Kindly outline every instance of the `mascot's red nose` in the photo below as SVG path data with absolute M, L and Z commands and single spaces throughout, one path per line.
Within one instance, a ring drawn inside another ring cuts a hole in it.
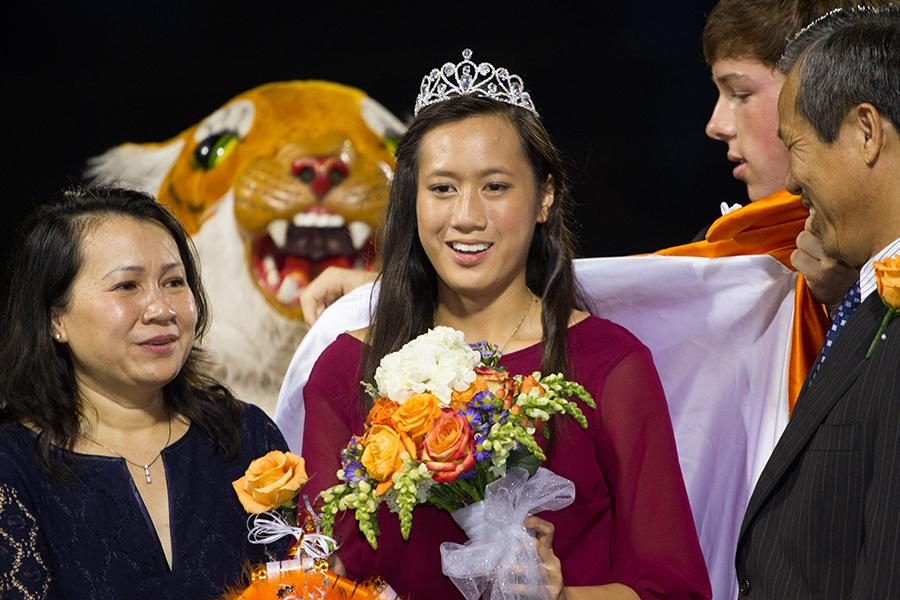
M 300 158 L 294 160 L 291 165 L 291 172 L 294 177 L 307 184 L 317 200 L 322 200 L 331 189 L 344 181 L 349 176 L 349 167 L 338 158 L 330 156 L 322 157 Z

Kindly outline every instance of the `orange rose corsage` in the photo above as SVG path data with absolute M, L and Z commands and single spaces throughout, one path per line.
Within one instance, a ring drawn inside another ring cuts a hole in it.
M 885 331 L 893 318 L 900 312 L 900 255 L 873 262 L 878 293 L 888 310 L 866 354 L 866 359 L 872 356 L 879 341 L 887 338 Z

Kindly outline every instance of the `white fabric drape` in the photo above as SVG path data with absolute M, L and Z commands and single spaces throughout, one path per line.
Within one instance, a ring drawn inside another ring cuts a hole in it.
M 741 519 L 754 484 L 788 420 L 787 376 L 796 274 L 766 255 L 714 258 L 645 256 L 582 259 L 575 261 L 575 271 L 589 312 L 627 327 L 651 349 L 668 400 L 680 462 L 696 526 L 716 598 L 735 598 L 734 552 Z M 328 308 L 299 345 L 284 380 L 274 417 L 293 451 L 301 454 L 304 422 L 302 389 L 320 352 L 342 332 L 368 325 L 371 284 L 353 291 Z

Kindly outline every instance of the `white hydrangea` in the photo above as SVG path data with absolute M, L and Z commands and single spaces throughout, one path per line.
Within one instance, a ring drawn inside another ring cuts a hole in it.
M 465 391 L 475 379 L 474 368 L 480 363 L 481 355 L 466 344 L 462 332 L 446 326 L 440 326 L 432 329 L 407 343 L 399 350 L 383 357 L 374 375 L 379 393 L 401 404 L 411 396 L 419 393 L 430 392 L 439 399 L 442 408 L 450 407 L 451 391 Z

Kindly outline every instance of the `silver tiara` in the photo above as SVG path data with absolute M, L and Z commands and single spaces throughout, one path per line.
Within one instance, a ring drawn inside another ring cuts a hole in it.
M 503 102 L 524 108 L 539 115 L 519 75 L 510 74 L 506 68 L 495 68 L 492 64 L 485 62 L 476 65 L 471 59 L 473 53 L 469 48 L 462 51 L 463 61 L 456 64 L 447 61 L 440 69 L 435 68 L 423 78 L 414 108 L 414 116 L 424 108 L 456 96 L 471 95 Z

